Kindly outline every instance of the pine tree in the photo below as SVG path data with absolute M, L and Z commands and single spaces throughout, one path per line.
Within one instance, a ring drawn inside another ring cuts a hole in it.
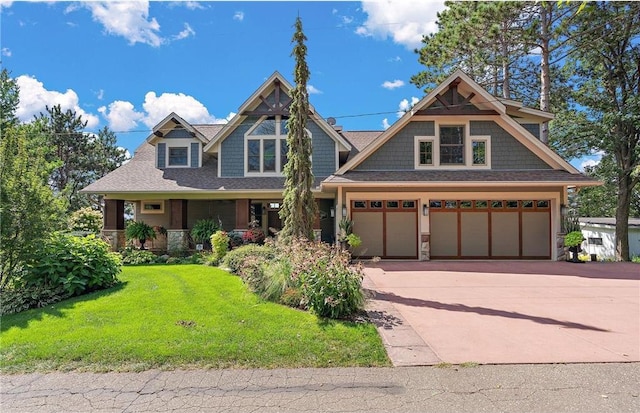
M 291 92 L 292 102 L 290 106 L 290 115 L 287 123 L 288 129 L 287 143 L 288 147 L 288 161 L 284 169 L 285 185 L 283 205 L 280 211 L 280 217 L 283 221 L 283 226 L 279 237 L 285 241 L 297 238 L 313 239 L 313 224 L 318 210 L 311 190 L 313 185 L 314 179 L 311 162 L 312 148 L 311 140 L 306 130 L 306 123 L 309 110 L 309 100 L 307 85 L 310 75 L 309 69 L 306 62 L 307 48 L 305 43 L 307 39 L 303 32 L 302 22 L 299 16 L 295 23 L 295 32 L 291 42 L 295 44 L 292 53 L 295 59 L 294 81 L 295 85 Z

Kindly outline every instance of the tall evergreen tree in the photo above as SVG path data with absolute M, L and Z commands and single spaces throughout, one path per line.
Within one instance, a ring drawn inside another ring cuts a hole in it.
M 97 135 L 84 132 L 87 124 L 75 111 L 70 110 L 62 111 L 60 104 L 52 107 L 46 107 L 47 113 L 41 113 L 36 119 L 41 120 L 45 125 L 44 140 L 39 143 L 52 149 L 47 159 L 52 162 L 57 162 L 58 166 L 51 174 L 50 183 L 54 192 L 67 199 L 70 211 L 75 211 L 89 204 L 89 198 L 78 193 L 79 190 L 98 179 L 119 166 L 126 160 L 124 149 L 117 147 L 115 135 L 106 127 L 99 131 Z
M 0 135 L 0 139 L 2 136 L 4 131 L 9 127 L 18 123 L 18 120 L 15 114 L 19 101 L 19 88 L 16 81 L 9 76 L 9 72 L 4 67 L 0 73 Z
M 567 65 L 567 71 L 573 75 L 574 91 L 570 97 L 574 110 L 559 117 L 552 129 L 556 138 L 553 143 L 556 148 L 570 157 L 578 157 L 598 150 L 615 159 L 615 181 L 617 190 L 616 221 L 616 259 L 629 261 L 628 222 L 634 189 L 640 181 L 640 3 L 630 2 L 591 2 L 578 14 L 575 29 L 578 34 L 573 39 L 574 48 Z
M 291 92 L 292 102 L 290 106 L 290 115 L 287 123 L 288 129 L 287 141 L 288 147 L 288 161 L 284 169 L 285 183 L 283 206 L 280 211 L 280 217 L 283 221 L 283 227 L 279 236 L 285 241 L 297 238 L 313 239 L 313 225 L 317 212 L 317 207 L 311 190 L 313 186 L 314 179 L 311 162 L 312 148 L 311 140 L 306 130 L 306 124 L 309 111 L 309 99 L 307 85 L 310 75 L 309 69 L 306 62 L 307 48 L 305 43 L 307 39 L 303 31 L 302 22 L 299 16 L 295 23 L 295 32 L 292 39 L 294 46 L 292 53 L 295 59 L 294 79 L 295 85 Z

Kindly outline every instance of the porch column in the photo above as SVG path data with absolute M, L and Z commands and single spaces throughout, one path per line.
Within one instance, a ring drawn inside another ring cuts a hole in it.
M 112 250 L 116 251 L 124 247 L 126 243 L 124 231 L 125 227 L 124 220 L 124 200 L 118 200 L 106 199 L 104 202 L 104 206 L 103 227 L 102 234 L 109 244 Z
M 250 209 L 249 206 L 249 199 L 239 199 L 235 201 L 236 212 L 235 210 L 235 230 L 244 230 L 248 229 Z
M 169 253 L 180 253 L 189 249 L 189 240 L 188 236 L 189 232 L 187 221 L 187 211 L 188 201 L 183 199 L 169 199 L 170 213 L 169 227 L 167 231 L 167 249 Z

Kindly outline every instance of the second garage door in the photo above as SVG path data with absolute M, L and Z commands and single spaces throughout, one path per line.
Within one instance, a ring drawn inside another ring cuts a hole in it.
M 431 200 L 429 206 L 430 213 L 431 259 L 466 258 L 523 259 L 551 259 L 550 202 L 546 200 Z
M 362 239 L 362 245 L 354 254 L 363 257 L 398 258 L 417 259 L 418 255 L 417 234 L 418 225 L 417 218 L 417 200 L 357 200 L 351 202 L 351 216 L 353 223 L 353 232 Z

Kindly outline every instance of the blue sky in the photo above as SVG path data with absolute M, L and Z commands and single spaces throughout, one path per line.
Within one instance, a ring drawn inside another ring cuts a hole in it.
M 411 77 L 422 69 L 413 50 L 420 45 L 421 35 L 435 31 L 436 12 L 445 9 L 442 1 L 281 2 L 154 1 L 102 2 L 21 2 L 0 0 L 2 66 L 9 70 L 21 88 L 18 117 L 26 122 L 45 109 L 45 105 L 61 104 L 64 109 L 71 108 L 88 121 L 88 131 L 94 131 L 106 125 L 116 132 L 119 144 L 132 152 L 148 136 L 152 127 L 172 111 L 193 123 L 225 123 L 263 81 L 277 70 L 293 83 L 292 34 L 296 16 L 301 17 L 307 39 L 311 102 L 323 117 L 333 117 L 347 130 L 381 130 L 398 119 L 398 112 L 423 96 L 423 92 L 408 82 Z

